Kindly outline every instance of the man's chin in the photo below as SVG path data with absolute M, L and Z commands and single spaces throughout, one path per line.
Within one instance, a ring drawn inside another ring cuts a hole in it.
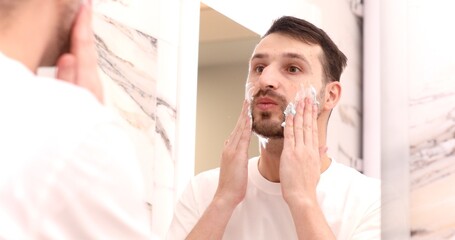
M 253 125 L 253 129 L 252 129 L 255 134 L 261 137 L 266 138 L 275 139 L 279 139 L 284 138 L 283 129 L 281 126 L 277 127 L 276 126 L 272 127 L 260 126 Z
M 258 137 L 266 139 L 271 139 L 275 140 L 284 139 L 284 136 L 282 135 L 268 135 L 266 136 L 262 134 L 260 134 L 256 132 L 254 132 Z

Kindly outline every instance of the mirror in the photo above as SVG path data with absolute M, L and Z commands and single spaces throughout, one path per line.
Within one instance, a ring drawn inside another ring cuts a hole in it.
M 198 76 L 197 107 L 195 174 L 218 167 L 224 142 L 228 137 L 236 124 L 244 97 L 244 88 L 247 76 L 249 59 L 255 46 L 260 41 L 260 36 L 237 23 L 206 5 L 201 3 Z M 249 156 L 257 156 L 260 152 L 257 138 L 253 136 L 249 151 Z

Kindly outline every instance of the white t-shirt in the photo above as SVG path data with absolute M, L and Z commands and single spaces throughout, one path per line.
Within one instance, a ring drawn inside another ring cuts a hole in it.
M 98 102 L 93 95 L 86 90 L 64 82 L 49 78 L 37 77 L 19 62 L 0 54 L 0 239 L 151 239 L 150 222 L 146 207 L 143 182 L 133 146 L 121 128 L 116 117 Z
M 317 188 L 317 195 L 320 206 L 332 231 L 338 239 L 357 239 L 361 240 L 380 239 L 380 185 L 379 180 L 366 177 L 355 170 L 332 160 L 328 169 L 322 173 Z M 289 209 L 282 196 L 280 183 L 274 183 L 267 180 L 261 175 L 258 169 L 258 157 L 249 160 L 248 169 L 248 184 L 245 198 L 235 209 L 226 228 L 223 239 L 268 239 L 284 239 L 288 240 L 297 239 L 294 223 Z M 217 188 L 219 173 L 219 168 L 201 173 L 194 178 L 186 189 L 176 207 L 174 218 L 169 231 L 169 239 L 183 239 L 191 231 L 210 203 Z

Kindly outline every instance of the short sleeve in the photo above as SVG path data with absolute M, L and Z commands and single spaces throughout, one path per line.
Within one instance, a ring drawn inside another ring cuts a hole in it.
M 352 240 L 377 240 L 381 239 L 381 199 L 380 193 L 376 200 L 372 202 L 366 210 L 364 215 L 360 222 L 359 226 L 356 228 L 352 237 Z
M 201 215 L 198 210 L 197 205 L 196 198 L 194 193 L 195 191 L 194 187 L 195 183 L 193 179 L 182 194 L 174 209 L 174 214 L 172 222 L 169 230 L 167 236 L 167 240 L 180 240 L 185 239 L 192 229 L 195 226 Z

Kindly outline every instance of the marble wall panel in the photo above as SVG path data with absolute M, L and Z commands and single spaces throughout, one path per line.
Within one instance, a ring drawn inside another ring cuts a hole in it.
M 455 208 L 455 86 L 455 58 L 453 54 L 455 50 L 453 43 L 455 39 L 455 34 L 446 28 L 455 20 L 452 10 L 455 5 L 452 1 L 440 1 L 436 5 L 434 1 L 422 0 L 411 3 L 409 7 L 409 25 L 410 29 L 409 66 L 410 71 L 409 94 L 410 174 L 410 189 L 411 239 L 455 239 L 455 219 L 452 213 Z
M 145 200 L 149 207 L 153 231 L 163 239 L 172 217 L 176 192 L 175 181 L 176 144 L 177 108 L 178 59 L 180 24 L 179 18 L 180 10 L 180 1 L 145 0 L 138 1 L 128 0 L 98 0 L 93 2 L 94 10 L 94 29 L 99 58 L 100 73 L 105 87 L 106 104 L 120 114 L 125 120 L 125 124 L 136 147 L 144 178 L 147 196 Z
M 127 122 L 126 126 L 135 144 L 143 172 L 144 180 L 146 184 L 147 200 L 149 207 L 153 205 L 153 164 L 155 148 L 155 137 L 157 116 L 157 60 L 158 42 L 157 38 L 127 25 L 117 20 L 115 16 L 110 16 L 96 9 L 109 9 L 109 5 L 113 8 L 118 4 L 127 10 L 129 5 L 126 1 L 101 1 L 95 4 L 95 12 L 93 18 L 94 34 L 99 57 L 98 62 L 101 75 L 105 89 L 106 104 L 116 111 Z

